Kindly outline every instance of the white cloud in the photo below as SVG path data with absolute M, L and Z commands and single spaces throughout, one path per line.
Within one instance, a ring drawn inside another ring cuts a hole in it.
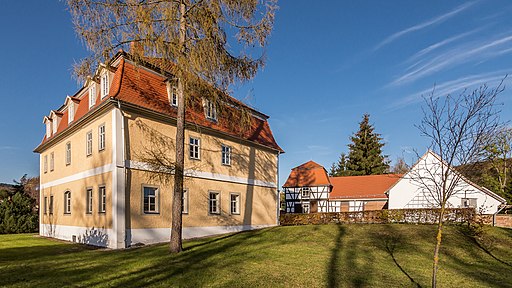
M 504 77 L 512 71 L 512 69 L 508 70 L 500 70 L 492 72 L 467 76 L 454 80 L 448 81 L 436 86 L 422 90 L 400 99 L 389 106 L 387 110 L 393 111 L 422 101 L 422 96 L 427 96 L 432 93 L 439 96 L 444 96 L 455 93 L 459 93 L 467 89 L 473 89 L 486 83 L 490 87 L 496 86 Z
M 391 35 L 378 44 L 374 49 L 374 51 L 379 49 L 384 46 L 390 43 L 407 34 L 426 28 L 433 25 L 439 24 L 458 14 L 474 5 L 478 1 L 472 1 L 474 2 L 469 2 L 461 5 L 457 7 L 453 10 L 449 12 L 431 19 L 403 30 L 395 33 Z

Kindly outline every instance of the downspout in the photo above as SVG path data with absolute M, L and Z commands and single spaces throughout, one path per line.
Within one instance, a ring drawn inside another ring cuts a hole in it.
M 500 209 L 500 206 L 499 208 L 493 215 L 493 225 L 491 226 L 495 226 L 496 224 L 496 219 L 497 213 L 498 215 L 500 211 L 501 212 L 505 207 L 505 205 L 502 205 Z
M 125 182 L 124 188 L 125 190 L 123 194 L 126 200 L 126 185 L 128 183 L 126 165 L 126 147 L 125 122 L 125 118 L 119 99 L 117 99 L 117 105 L 122 117 L 121 120 L 121 129 L 122 141 L 121 146 L 123 150 L 122 155 L 122 164 L 124 179 L 124 184 Z M 127 242 L 128 238 L 128 233 L 126 233 L 126 222 L 125 224 L 125 234 L 124 232 L 125 237 L 124 242 L 125 240 L 125 247 L 129 247 Z M 126 203 L 126 201 L 125 202 L 125 222 L 126 220 L 126 214 L 127 206 L 131 203 Z
M 277 194 L 277 199 L 276 204 L 277 202 L 276 217 L 276 223 L 279 227 L 280 223 L 280 198 L 279 179 L 279 160 L 280 152 L 278 152 L 277 157 L 277 180 L 276 184 Z

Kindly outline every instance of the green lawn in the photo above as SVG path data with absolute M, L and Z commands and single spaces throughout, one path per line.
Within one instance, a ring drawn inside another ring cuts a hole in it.
M 175 286 L 198 287 L 204 286 L 225 287 L 425 287 L 430 286 L 431 260 L 435 227 L 427 225 L 402 225 L 396 224 L 376 225 L 352 225 L 278 227 L 217 237 L 186 241 L 184 245 L 186 251 L 178 255 L 170 255 L 165 244 L 118 251 L 103 249 L 92 249 L 85 246 L 46 239 L 33 235 L 0 235 L 0 287 L 36 286 L 41 287 L 65 287 L 118 286 L 122 287 Z M 446 228 L 441 257 L 439 287 L 512 287 L 512 230 L 489 227 L 483 242 L 480 246 L 459 227 L 451 226 Z

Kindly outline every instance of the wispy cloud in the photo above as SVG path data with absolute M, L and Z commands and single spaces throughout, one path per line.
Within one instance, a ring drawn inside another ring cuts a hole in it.
M 448 68 L 469 62 L 484 62 L 490 59 L 512 52 L 512 33 L 497 38 L 475 41 L 462 44 L 443 52 L 436 56 L 431 56 L 421 60 L 409 66 L 404 74 L 392 81 L 388 86 L 398 86 L 415 81 L 419 79 Z
M 403 30 L 395 33 L 391 35 L 378 44 L 374 49 L 375 51 L 388 44 L 407 34 L 427 28 L 427 27 L 439 24 L 460 13 L 474 5 L 478 1 L 472 1 L 474 2 L 469 2 L 461 5 L 457 7 L 453 10 L 446 13 L 413 26 Z
M 390 112 L 422 101 L 422 96 L 426 96 L 434 92 L 437 96 L 444 96 L 455 93 L 459 93 L 467 89 L 473 89 L 481 85 L 486 84 L 489 86 L 493 86 L 503 79 L 505 75 L 511 73 L 512 69 L 507 70 L 500 70 L 492 72 L 473 75 L 468 76 L 454 80 L 448 81 L 434 87 L 431 87 L 411 94 L 398 100 L 387 107 Z
M 0 146 L 0 151 L 5 150 L 14 150 L 18 149 L 18 147 L 10 146 Z

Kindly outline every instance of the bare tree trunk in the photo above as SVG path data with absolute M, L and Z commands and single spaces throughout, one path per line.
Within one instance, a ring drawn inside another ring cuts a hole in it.
M 432 288 L 435 288 L 437 285 L 437 273 L 438 271 L 439 253 L 441 245 L 442 237 L 443 222 L 445 210 L 445 204 L 443 204 L 440 211 L 437 229 L 436 244 L 434 252 L 433 268 L 432 275 Z
M 177 253 L 182 251 L 182 215 L 183 193 L 184 165 L 184 146 L 185 114 L 184 83 L 183 77 L 179 77 L 177 90 L 178 104 L 176 140 L 176 156 L 173 199 L 172 210 L 172 221 L 170 245 L 170 251 L 173 253 Z M 180 3 L 180 22 L 179 39 L 182 49 L 182 53 L 184 53 L 185 34 L 186 30 L 184 14 L 185 16 L 186 6 L 182 0 Z M 178 60 L 178 65 L 181 63 Z

